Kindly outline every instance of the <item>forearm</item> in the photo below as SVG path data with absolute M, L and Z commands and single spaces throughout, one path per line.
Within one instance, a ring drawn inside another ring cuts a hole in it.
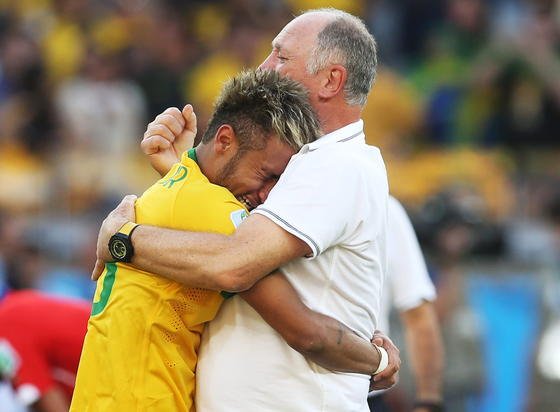
M 332 370 L 344 372 L 351 372 L 372 375 L 378 367 L 380 360 L 380 356 L 378 350 L 368 341 L 360 337 L 344 325 L 336 320 L 325 315 L 315 314 L 317 317 L 317 323 L 322 326 L 322 334 L 323 338 L 321 340 L 308 345 L 300 346 L 299 351 L 306 357 L 323 367 Z M 298 350 L 297 346 L 294 349 Z
M 215 290 L 230 290 L 235 291 L 241 288 L 228 278 L 236 279 L 234 266 L 239 264 L 235 261 L 226 260 L 232 246 L 231 239 L 227 236 L 218 234 L 197 232 L 187 232 L 142 225 L 136 229 L 133 236 L 134 254 L 132 264 L 137 268 L 160 275 L 191 287 L 197 287 Z M 213 247 L 208 247 L 209 243 Z
M 309 247 L 296 237 L 288 233 L 265 217 L 258 215 L 252 215 L 242 223 L 234 234 L 230 236 L 208 233 L 179 231 L 146 226 L 142 225 L 135 230 L 132 239 L 135 251 L 132 263 L 135 267 L 161 275 L 191 287 L 199 287 L 215 290 L 238 291 L 246 290 L 261 278 L 286 262 L 309 253 Z
M 416 390 L 416 398 L 423 400 L 442 400 L 442 375 L 444 359 L 444 352 L 439 325 L 433 304 L 430 302 L 424 302 L 421 306 L 402 313 L 401 315 L 405 328 L 405 335 L 407 347 L 410 357 L 412 371 L 415 378 Z
M 312 311 L 302 302 L 294 288 L 279 271 L 264 278 L 248 291 L 241 293 L 241 297 L 247 301 L 263 318 L 268 324 L 276 330 L 289 345 L 307 358 L 328 369 L 346 372 L 353 372 L 371 375 L 377 368 L 379 364 L 379 353 L 370 342 L 358 336 L 351 330 L 334 318 Z

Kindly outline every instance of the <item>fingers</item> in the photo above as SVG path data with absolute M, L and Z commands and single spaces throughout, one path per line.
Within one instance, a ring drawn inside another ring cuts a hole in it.
M 181 111 L 178 108 L 174 107 L 167 109 L 156 117 L 152 122 L 148 124 L 147 130 L 144 134 L 144 139 L 150 138 L 151 136 L 160 135 L 171 142 L 185 129 L 186 121 Z M 196 126 L 196 119 L 195 121 L 195 128 Z
M 396 379 L 397 374 L 400 368 L 400 364 L 390 362 L 386 369 L 379 373 L 374 376 L 373 379 L 376 382 L 378 382 L 393 378 L 393 377 Z
M 398 382 L 398 370 L 399 372 L 401 362 L 399 349 L 394 344 L 389 337 L 378 331 L 376 331 L 371 341 L 376 345 L 384 348 L 387 352 L 389 356 L 389 362 L 387 367 L 381 372 L 372 377 L 371 389 L 388 389 Z
M 197 133 L 197 119 L 191 104 L 186 104 L 182 111 L 175 107 L 167 109 L 155 118 L 148 126 L 144 134 L 141 144 L 142 151 L 147 155 L 151 155 L 172 150 L 177 155 L 192 147 Z
M 384 340 L 380 337 L 374 337 L 371 342 L 378 346 L 383 346 L 384 344 Z
M 187 129 L 196 135 L 197 129 L 197 118 L 193 108 L 192 105 L 188 104 L 183 108 L 182 114 L 183 118 L 185 121 L 185 127 L 183 128 Z
M 135 216 L 134 207 L 137 196 L 135 195 L 126 195 L 122 200 L 114 211 L 109 215 L 116 214 L 128 219 L 128 221 L 135 221 Z
M 175 134 L 178 134 L 184 129 L 186 122 L 181 111 L 177 107 L 172 107 L 167 109 L 162 113 L 156 117 L 153 123 L 159 123 L 164 124 L 170 128 Z
M 387 378 L 377 381 L 371 380 L 370 386 L 370 390 L 377 390 L 388 389 L 394 386 L 398 381 L 398 374 L 395 374 Z
M 160 136 L 172 143 L 175 139 L 181 132 L 175 133 L 168 125 L 160 123 L 150 123 L 147 128 L 146 132 L 144 134 L 143 140 L 149 138 L 153 136 Z
M 91 276 L 92 281 L 97 281 L 103 272 L 105 266 L 104 262 L 100 259 L 97 259 L 93 270 Z
M 172 143 L 166 138 L 160 135 L 152 135 L 154 136 L 144 137 L 141 143 L 141 149 L 146 155 L 150 155 L 165 151 L 171 147 Z

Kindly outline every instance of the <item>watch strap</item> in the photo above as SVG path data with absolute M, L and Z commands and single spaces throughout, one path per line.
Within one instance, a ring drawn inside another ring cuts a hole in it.
M 132 232 L 140 225 L 134 222 L 126 222 L 118 231 L 117 233 L 120 233 L 128 237 L 130 237 L 132 233 Z

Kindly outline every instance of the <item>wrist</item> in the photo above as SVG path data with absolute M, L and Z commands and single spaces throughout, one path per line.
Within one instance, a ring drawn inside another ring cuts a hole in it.
M 126 222 L 110 239 L 108 245 L 109 251 L 114 261 L 126 263 L 130 263 L 134 254 L 134 250 L 131 238 L 132 234 L 139 225 L 133 222 Z
M 388 354 L 386 350 L 382 347 L 381 347 L 374 344 L 373 345 L 377 350 L 379 354 L 380 358 L 379 363 L 377 369 L 372 373 L 372 377 L 382 372 L 387 368 L 388 364 Z

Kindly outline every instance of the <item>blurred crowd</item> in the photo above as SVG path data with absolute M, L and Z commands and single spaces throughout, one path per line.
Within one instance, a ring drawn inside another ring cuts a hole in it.
M 125 193 L 139 193 L 156 178 L 138 148 L 146 124 L 167 107 L 193 103 L 203 130 L 221 82 L 243 68 L 257 66 L 269 52 L 271 39 L 295 13 L 328 4 L 363 17 L 378 41 L 380 57 L 378 77 L 363 114 L 368 142 L 381 148 L 386 161 L 392 193 L 406 205 L 426 253 L 439 293 L 438 306 L 443 325 L 460 315 L 466 323 L 476 314 L 457 309 L 469 298 L 465 279 L 474 272 L 487 274 L 526 273 L 548 292 L 538 309 L 541 330 L 560 315 L 560 2 L 551 0 L 222 0 L 0 0 L 0 278 L 15 284 L 90 299 L 94 286 L 88 279 L 94 260 L 94 246 L 99 222 Z M 476 385 L 466 385 L 468 391 L 477 391 Z

